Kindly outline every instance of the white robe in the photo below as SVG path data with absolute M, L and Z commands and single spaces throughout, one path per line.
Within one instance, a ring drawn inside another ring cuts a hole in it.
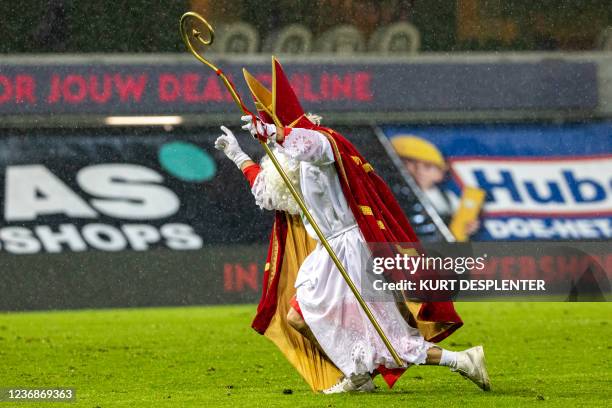
M 324 247 L 319 242 L 313 252 L 305 259 L 298 272 L 295 284 L 296 296 L 305 320 L 324 351 L 337 367 L 347 376 L 373 371 L 380 365 L 396 369 L 396 364 Z M 304 129 L 293 129 L 286 138 L 279 152 L 299 161 L 299 186 L 306 205 L 326 238 L 359 290 L 361 277 L 365 270 L 370 251 L 343 193 L 334 164 L 334 158 L 330 142 L 320 132 Z M 408 325 L 393 302 L 368 302 L 373 313 L 402 360 L 414 364 L 424 364 L 426 357 L 426 352 L 433 344 L 425 341 L 418 330 Z M 316 234 L 307 219 L 302 216 L 308 234 L 318 241 Z M 265 180 L 255 180 L 253 191 L 256 197 Z

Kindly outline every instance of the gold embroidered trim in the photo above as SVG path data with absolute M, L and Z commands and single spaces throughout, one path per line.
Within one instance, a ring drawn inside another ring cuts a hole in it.
M 267 284 L 269 289 L 277 272 L 277 269 L 280 269 L 280 267 L 277 263 L 277 258 L 280 245 L 279 246 L 278 236 L 276 230 L 276 220 L 273 226 L 272 241 L 271 246 L 272 244 L 272 249 L 270 259 L 270 265 L 268 268 L 270 271 L 270 273 Z
M 305 116 L 305 114 L 300 115 L 297 119 L 296 119 L 288 125 L 286 126 L 292 128 L 299 120 Z
M 403 248 L 401 245 L 397 244 L 395 246 L 398 252 L 402 254 L 405 254 L 411 256 L 417 256 L 419 255 L 416 249 L 414 248 Z
M 386 229 L 384 224 L 383 221 L 379 220 L 377 220 L 377 223 L 379 227 L 381 230 L 385 230 Z
M 371 207 L 367 206 L 364 206 L 360 205 L 359 207 L 362 213 L 362 214 L 372 216 L 373 214 Z
M 374 170 L 372 166 L 370 165 L 372 164 L 366 163 L 364 164 L 362 165 L 364 166 L 362 166 L 365 172 L 368 173 Z

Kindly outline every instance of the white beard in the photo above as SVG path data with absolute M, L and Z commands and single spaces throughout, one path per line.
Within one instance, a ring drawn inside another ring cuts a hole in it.
M 260 162 L 261 171 L 256 178 L 252 188 L 256 203 L 261 209 L 285 211 L 291 214 L 300 214 L 301 211 L 299 206 L 269 157 L 265 156 Z M 299 193 L 299 187 L 300 165 L 299 161 L 292 159 L 275 147 L 273 151 L 279 163 Z

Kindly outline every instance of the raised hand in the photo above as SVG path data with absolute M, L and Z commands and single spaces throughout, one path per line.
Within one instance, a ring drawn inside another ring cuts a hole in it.
M 253 137 L 259 139 L 276 141 L 277 132 L 276 131 L 276 126 L 272 124 L 267 124 L 263 122 L 257 117 L 254 122 L 252 115 L 245 115 L 240 118 L 245 123 L 242 127 L 242 129 L 249 131 Z
M 224 126 L 220 127 L 224 134 L 218 137 L 215 142 L 215 148 L 224 152 L 225 155 L 236 164 L 239 169 L 240 169 L 243 163 L 252 160 L 247 154 L 243 152 L 236 138 L 231 130 Z

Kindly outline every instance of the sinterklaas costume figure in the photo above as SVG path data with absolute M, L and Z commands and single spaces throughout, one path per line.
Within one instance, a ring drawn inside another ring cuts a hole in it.
M 374 390 L 372 378 L 380 373 L 390 388 L 406 369 L 397 365 L 341 275 L 268 157 L 256 164 L 241 150 L 235 137 L 230 130 L 222 126 L 224 134 L 217 139 L 215 147 L 223 152 L 241 169 L 248 180 L 257 205 L 275 213 L 263 281 L 263 293 L 251 327 L 274 342 L 313 390 L 331 393 Z M 401 243 L 418 241 L 408 221 L 387 185 L 368 162 L 347 139 L 337 132 L 319 124 L 320 118 L 305 113 L 278 61 L 272 58 L 272 92 L 245 70 L 244 74 L 259 114 L 255 122 L 251 116 L 243 116 L 244 128 L 256 137 L 269 139 L 274 145 L 273 150 L 332 248 L 359 289 L 360 276 L 364 273 L 370 253 L 368 243 Z M 473 381 L 484 390 L 490 389 L 482 346 L 459 352 L 448 351 L 434 345 L 463 325 L 451 302 L 387 302 L 367 302 L 375 317 L 406 366 L 425 364 L 448 366 Z M 280 131 L 274 123 L 284 127 Z

